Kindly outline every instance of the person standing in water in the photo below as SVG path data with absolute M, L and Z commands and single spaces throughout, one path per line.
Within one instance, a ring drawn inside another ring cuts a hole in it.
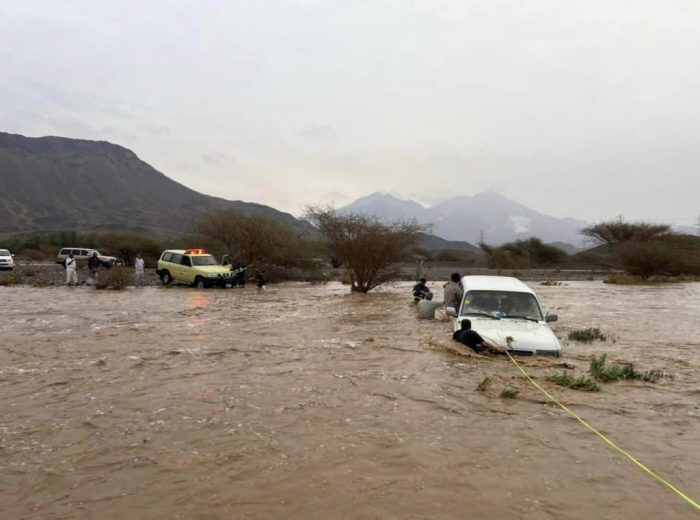
M 135 278 L 136 285 L 143 286 L 145 271 L 145 262 L 140 253 L 137 254 L 134 262 Z
M 68 258 L 65 260 L 66 278 L 67 276 L 66 283 L 68 285 L 78 285 L 77 264 L 76 260 L 74 259 L 73 254 L 69 254 Z
M 99 274 L 99 270 L 101 266 L 101 263 L 98 257 L 97 252 L 93 252 L 88 261 L 88 268 L 90 273 L 90 277 L 93 279 L 95 284 L 97 283 Z
M 256 287 L 261 290 L 262 290 L 266 289 L 267 281 L 265 277 L 260 271 L 256 271 L 255 275 Z
M 413 293 L 414 303 L 424 299 L 432 300 L 433 294 L 430 290 L 427 285 L 427 279 L 423 277 L 419 281 L 413 288 Z
M 444 306 L 447 308 L 453 308 L 458 311 L 463 297 L 463 289 L 461 283 L 461 275 L 458 273 L 452 273 L 451 280 L 444 285 Z
M 503 349 L 499 349 L 497 346 L 481 337 L 481 335 L 477 332 L 471 329 L 471 321 L 467 319 L 461 320 L 461 329 L 453 333 L 453 339 L 470 348 L 477 353 L 482 353 L 486 351 L 496 354 L 503 353 Z

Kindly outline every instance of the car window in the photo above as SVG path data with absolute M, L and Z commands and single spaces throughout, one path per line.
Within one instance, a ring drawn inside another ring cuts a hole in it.
M 88 256 L 89 254 L 88 250 L 80 250 L 79 254 L 82 256 Z
M 536 299 L 533 295 L 529 293 L 498 291 L 470 291 L 465 294 L 460 315 L 479 314 L 487 314 L 498 317 L 519 316 L 538 320 L 542 320 L 542 314 Z
M 192 259 L 193 265 L 198 266 L 204 266 L 217 265 L 216 259 L 210 255 L 205 255 L 203 256 L 193 256 Z
M 10 252 L 8 250 L 0 249 L 0 256 L 10 256 Z
M 171 260 L 170 260 L 172 263 L 179 264 L 182 262 L 183 255 L 174 253 L 173 252 Z
M 172 261 L 173 253 L 171 253 L 167 252 L 169 253 L 164 253 L 162 257 L 162 260 L 166 262 L 170 262 Z
M 193 266 L 192 265 L 190 258 L 191 257 L 185 256 L 183 256 L 181 262 L 182 265 L 189 267 Z
M 74 256 L 79 256 L 80 254 L 80 250 L 78 249 L 72 249 L 71 252 Z

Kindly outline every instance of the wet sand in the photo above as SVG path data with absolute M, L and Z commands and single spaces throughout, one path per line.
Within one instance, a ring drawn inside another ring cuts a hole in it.
M 410 284 L 400 284 L 368 296 L 353 295 L 341 284 L 311 285 L 289 283 L 271 287 L 268 291 L 142 288 L 116 292 L 77 288 L 0 287 L 0 396 L 0 519 L 127 518 L 409 518 L 562 519 L 693 518 L 690 507 L 546 401 L 504 357 L 481 357 L 454 347 L 446 320 L 418 321 L 406 297 Z M 700 284 L 644 287 L 609 286 L 599 282 L 571 282 L 561 286 L 534 286 L 546 310 L 558 310 L 561 321 L 552 327 L 562 339 L 572 329 L 597 326 L 612 339 L 589 345 L 566 342 L 564 359 L 525 358 L 520 361 L 538 380 L 563 371 L 562 362 L 576 366 L 571 375 L 584 375 L 589 355 L 607 352 L 613 361 L 631 361 L 640 369 L 658 369 L 671 376 L 656 383 L 624 382 L 605 384 L 599 394 L 577 392 L 542 382 L 561 400 L 693 498 L 700 498 L 700 339 L 697 335 Z M 504 387 L 521 390 L 516 400 L 500 399 Z M 495 381 L 485 393 L 475 388 L 486 375 Z

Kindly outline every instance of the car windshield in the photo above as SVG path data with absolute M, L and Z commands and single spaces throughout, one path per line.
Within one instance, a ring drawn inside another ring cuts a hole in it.
M 10 256 L 10 252 L 8 250 L 0 249 L 0 256 Z
M 213 256 L 209 255 L 204 255 L 202 256 L 192 256 L 191 258 L 194 266 L 204 266 L 217 265 L 217 261 Z
M 470 291 L 465 294 L 460 315 L 488 315 L 497 318 L 527 319 L 539 321 L 543 319 L 540 308 L 534 295 L 528 293 L 497 291 L 477 290 L 479 291 Z

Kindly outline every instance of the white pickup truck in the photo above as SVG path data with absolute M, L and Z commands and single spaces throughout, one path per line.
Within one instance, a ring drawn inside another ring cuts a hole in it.
M 529 355 L 547 355 L 560 357 L 562 353 L 561 345 L 547 323 L 558 320 L 557 314 L 552 312 L 543 315 L 539 302 L 533 290 L 516 278 L 496 276 L 464 276 L 461 281 L 464 293 L 459 309 L 451 308 L 446 309 L 448 315 L 454 317 L 454 331 L 461 329 L 461 321 L 468 318 L 471 322 L 471 328 L 484 338 L 498 347 L 505 349 L 514 354 Z

